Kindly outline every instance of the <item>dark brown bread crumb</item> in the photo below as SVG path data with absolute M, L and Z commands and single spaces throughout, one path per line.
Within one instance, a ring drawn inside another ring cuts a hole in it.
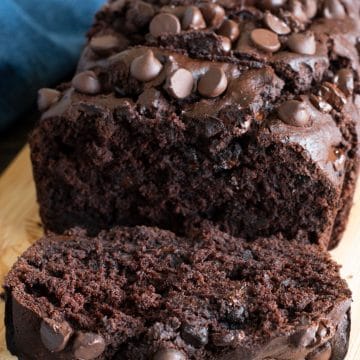
M 351 294 L 345 282 L 339 278 L 339 267 L 315 246 L 302 245 L 277 239 L 261 239 L 248 243 L 207 227 L 197 234 L 197 240 L 178 238 L 172 233 L 154 228 L 137 227 L 114 229 L 108 232 L 101 232 L 97 238 L 87 238 L 84 231 L 74 230 L 63 236 L 49 235 L 30 248 L 17 262 L 5 280 L 7 340 L 10 350 L 22 360 L 74 359 L 75 354 L 86 354 L 88 359 L 150 359 L 172 354 L 168 359 L 294 359 L 314 359 L 313 355 L 331 348 L 332 360 L 343 360 L 347 349 L 349 326 L 349 311 Z M 52 354 L 46 348 L 56 349 Z

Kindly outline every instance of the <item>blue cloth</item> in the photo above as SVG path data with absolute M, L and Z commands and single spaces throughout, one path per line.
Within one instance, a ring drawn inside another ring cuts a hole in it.
M 96 11 L 106 0 L 0 0 L 0 130 L 13 121 L 28 109 L 36 98 L 37 90 L 42 87 L 53 86 L 73 71 L 85 40 L 85 34 L 91 25 Z

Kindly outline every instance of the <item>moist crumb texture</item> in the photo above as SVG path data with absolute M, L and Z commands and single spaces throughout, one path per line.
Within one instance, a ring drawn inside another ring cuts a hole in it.
M 155 228 L 136 227 L 132 228 L 115 228 L 107 232 L 103 231 L 95 238 L 88 238 L 83 230 L 74 229 L 63 235 L 49 235 L 40 240 L 22 255 L 8 275 L 5 283 L 7 339 L 9 348 L 20 360 L 75 359 L 155 359 L 160 360 L 213 359 L 257 359 L 308 360 L 321 359 L 342 360 L 347 352 L 350 321 L 349 316 L 351 294 L 345 282 L 339 278 L 339 267 L 317 247 L 275 238 L 247 242 L 204 226 L 193 240 L 176 237 L 173 233 Z
M 71 83 L 60 86 L 56 92 L 42 91 L 40 104 L 43 114 L 30 138 L 33 166 L 42 218 L 46 228 L 60 233 L 72 226 L 84 227 L 94 234 L 117 225 L 151 225 L 171 230 L 180 235 L 190 234 L 205 221 L 232 235 L 252 239 L 280 234 L 285 239 L 296 239 L 300 242 L 320 244 L 324 248 L 332 248 L 339 242 L 348 218 L 358 172 L 359 156 L 359 26 L 360 6 L 358 1 L 231 1 L 118 1 L 106 4 L 97 15 L 76 75 Z
M 54 89 L 40 89 L 38 103 L 42 115 L 30 137 L 31 154 L 40 212 L 47 234 L 21 256 L 5 281 L 7 345 L 20 360 L 307 360 L 344 360 L 349 343 L 351 292 L 339 275 L 339 268 L 325 251 L 338 245 L 347 222 L 359 169 L 360 99 L 360 2 L 356 0 L 266 0 L 170 1 L 111 0 L 97 14 L 73 80 Z

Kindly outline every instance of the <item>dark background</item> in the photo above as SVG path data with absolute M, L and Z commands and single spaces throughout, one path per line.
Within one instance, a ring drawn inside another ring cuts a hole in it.
M 39 115 L 35 109 L 29 112 L 7 129 L 4 131 L 0 132 L 0 176 L 6 168 L 25 144 L 26 144 L 28 136 L 36 120 Z

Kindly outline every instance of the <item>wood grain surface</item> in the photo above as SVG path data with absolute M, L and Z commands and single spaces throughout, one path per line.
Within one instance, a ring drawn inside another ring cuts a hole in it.
M 26 146 L 5 172 L 0 179 L 0 279 L 2 284 L 6 274 L 19 255 L 42 234 L 42 230 L 39 218 L 29 156 L 29 150 Z M 355 204 L 352 210 L 351 218 L 345 235 L 339 247 L 332 252 L 333 258 L 342 265 L 342 275 L 348 282 L 353 292 L 352 319 L 352 327 L 350 347 L 346 360 L 360 360 L 360 354 L 360 185 L 355 198 Z M 8 353 L 5 342 L 5 332 L 3 319 L 4 311 L 3 301 L 0 305 L 0 360 L 17 359 Z
M 22 116 L 10 126 L 4 130 L 0 131 L 0 176 L 17 154 L 23 147 L 26 144 L 28 136 L 34 125 L 39 116 L 37 109 L 31 109 L 23 116 Z

